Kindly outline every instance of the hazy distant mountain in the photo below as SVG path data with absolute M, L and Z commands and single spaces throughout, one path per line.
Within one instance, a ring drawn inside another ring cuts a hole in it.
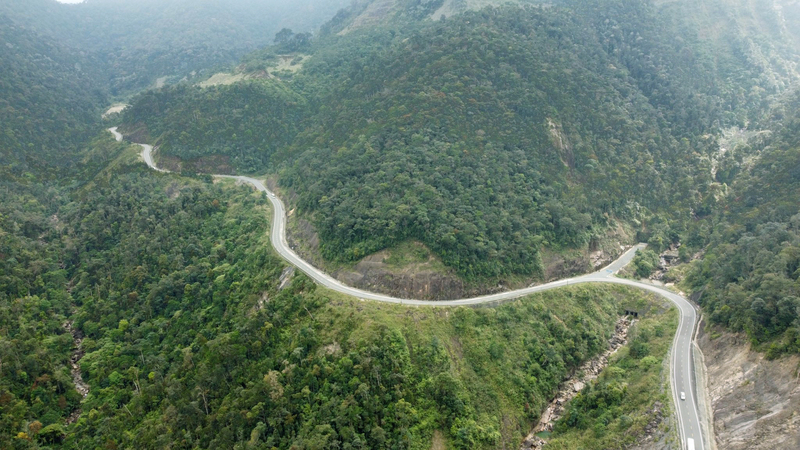
M 56 167 L 68 165 L 82 143 L 95 134 L 100 121 L 100 107 L 107 102 L 103 89 L 96 87 L 97 72 L 93 66 L 95 62 L 52 39 L 15 25 L 8 19 L 0 14 L 0 177 L 11 179 L 18 177 L 29 171 L 36 171 L 39 177 L 56 177 Z
M 347 0 L 314 0 L 280 1 L 238 0 L 227 1 L 153 0 L 130 1 L 118 0 L 94 0 L 75 5 L 62 4 L 52 0 L 0 0 L 0 10 L 18 24 L 48 36 L 67 46 L 89 53 L 104 61 L 109 83 L 113 93 L 126 93 L 147 87 L 160 77 L 179 79 L 196 71 L 218 64 L 231 64 L 247 52 L 272 42 L 276 32 L 285 27 L 298 32 L 311 32 L 335 15 L 336 11 L 348 4 Z

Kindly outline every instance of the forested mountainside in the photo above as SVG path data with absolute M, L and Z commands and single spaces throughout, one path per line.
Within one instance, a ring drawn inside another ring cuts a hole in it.
M 45 223 L 33 232 L 19 216 L 3 214 L 0 334 L 3 377 L 0 386 L 0 445 L 9 448 L 161 447 L 230 448 L 239 445 L 257 448 L 430 448 L 432 440 L 462 449 L 516 446 L 568 372 L 603 349 L 620 311 L 625 308 L 651 312 L 634 338 L 639 350 L 620 356 L 622 368 L 602 380 L 589 404 L 574 413 L 581 424 L 575 435 L 599 448 L 625 431 L 627 443 L 635 441 L 649 422 L 652 401 L 667 401 L 658 390 L 660 366 L 676 324 L 675 314 L 664 314 L 661 303 L 620 287 L 583 287 L 527 298 L 492 309 L 416 309 L 364 303 L 323 291 L 301 275 L 283 284 L 284 265 L 270 249 L 263 197 L 247 188 L 209 180 L 154 174 L 138 161 L 135 150 L 106 136 L 94 140 L 92 148 L 116 156 L 106 169 L 82 177 L 91 183 L 53 202 L 52 210 L 30 208 L 29 220 Z M 79 372 L 90 389 L 82 403 L 68 366 L 75 345 L 64 324 L 68 321 L 81 333 Z M 610 424 L 609 433 L 594 433 L 595 423 Z M 625 401 L 651 396 L 647 402 Z
M 76 390 L 70 372 L 71 359 L 75 349 L 73 338 L 65 328 L 79 307 L 72 296 L 76 263 L 80 260 L 77 249 L 84 237 L 70 231 L 76 224 L 64 220 L 76 206 L 75 200 L 64 186 L 42 175 L 57 169 L 48 166 L 46 171 L 32 170 L 19 179 L 2 175 L 2 195 L 0 199 L 0 375 L 0 448 L 36 448 L 36 442 L 46 444 L 63 440 L 65 420 L 79 410 L 82 397 Z M 105 138 L 92 143 L 94 155 L 100 161 L 58 171 L 75 179 L 90 179 L 107 165 L 102 157 L 114 159 L 126 146 Z M 42 131 L 47 131 L 48 122 L 43 122 Z
M 124 112 L 130 123 L 146 124 L 145 128 L 128 127 L 129 133 L 146 140 L 158 136 L 161 154 L 179 156 L 184 160 L 192 160 L 212 154 L 222 156 L 228 161 L 234 162 L 237 170 L 243 167 L 269 167 L 270 160 L 275 151 L 289 145 L 300 129 L 308 111 L 307 100 L 281 83 L 264 80 L 205 88 L 182 86 L 172 89 L 157 91 L 148 91 L 140 95 L 135 103 Z
M 553 448 L 621 448 L 639 444 L 670 400 L 663 390 L 664 365 L 678 318 L 660 302 L 621 287 L 572 287 L 484 309 L 414 309 L 363 302 L 328 292 L 288 269 L 269 247 L 267 202 L 252 190 L 196 174 L 158 174 L 142 165 L 136 147 L 112 141 L 99 117 L 108 95 L 134 91 L 167 74 L 177 77 L 230 60 L 290 23 L 254 29 L 263 17 L 241 18 L 263 3 L 244 3 L 241 12 L 226 2 L 195 2 L 198 11 L 215 11 L 220 27 L 186 13 L 186 3 L 95 1 L 80 6 L 103 12 L 76 17 L 63 4 L 1 1 L 0 7 L 0 165 L 0 448 L 502 448 L 516 447 L 569 372 L 604 349 L 620 312 L 631 308 L 644 313 L 609 368 L 569 406 L 550 439 Z M 345 261 L 410 238 L 423 241 L 466 279 L 539 272 L 540 249 L 584 248 L 618 222 L 626 223 L 657 249 L 680 240 L 684 257 L 705 250 L 704 258 L 691 264 L 686 283 L 698 293 L 711 321 L 745 333 L 771 357 L 798 352 L 799 193 L 800 97 L 785 95 L 797 78 L 798 2 L 765 0 L 558 2 L 547 8 L 509 6 L 475 11 L 485 0 L 397 1 L 358 2 L 325 26 L 319 36 L 281 32 L 276 45 L 248 56 L 232 70 L 240 82 L 203 88 L 185 84 L 141 94 L 123 116 L 125 130 L 158 144 L 164 157 L 226 162 L 237 171 L 272 172 L 295 198 L 298 213 L 316 223 L 327 258 Z M 729 126 L 752 139 L 721 151 L 721 129 Z M 174 25 L 138 31 L 145 23 L 130 19 L 142 10 Z M 300 20 L 316 20 L 316 8 Z
M 100 121 L 100 107 L 107 103 L 105 93 L 94 84 L 96 74 L 92 61 L 50 39 L 15 25 L 7 17 L 0 15 L 0 172 L 3 182 L 30 176 L 30 172 L 36 172 L 36 178 L 43 177 L 58 178 L 60 169 L 70 164 L 82 145 L 95 135 Z
M 73 49 L 85 52 L 97 60 L 95 64 L 104 71 L 104 78 L 97 81 L 108 87 L 113 95 L 129 95 L 154 85 L 157 79 L 173 82 L 214 66 L 232 64 L 245 54 L 271 42 L 276 33 L 283 28 L 289 28 L 301 33 L 311 33 L 349 3 L 344 0 L 301 0 L 290 2 L 251 0 L 217 1 L 163 0 L 94 0 L 72 5 L 62 4 L 52 0 L 1 0 L 0 14 L 5 14 L 17 24 L 48 36 Z
M 87 334 L 82 365 L 87 380 L 95 389 L 83 405 L 85 418 L 74 428 L 74 446 L 101 445 L 111 440 L 124 447 L 176 446 L 190 448 L 232 447 L 235 442 L 268 448 L 392 447 L 428 448 L 432 431 L 442 428 L 462 449 L 496 445 L 500 438 L 500 414 L 509 410 L 525 424 L 524 403 L 544 401 L 570 367 L 600 349 L 617 309 L 615 295 L 605 291 L 577 292 L 575 303 L 565 297 L 558 312 L 548 307 L 537 314 L 559 314 L 551 328 L 538 328 L 525 338 L 509 331 L 537 320 L 536 309 L 553 302 L 543 299 L 518 303 L 495 312 L 462 310 L 449 319 L 427 309 L 409 317 L 403 308 L 366 307 L 321 291 L 301 275 L 286 289 L 278 290 L 283 265 L 269 250 L 266 213 L 257 207 L 262 198 L 245 188 L 229 189 L 137 172 L 116 176 L 90 196 L 78 212 L 82 232 L 100 239 L 86 239 L 73 295 L 82 306 L 75 321 Z M 538 379 L 522 396 L 502 386 L 528 378 Z M 487 353 L 504 351 L 503 371 L 488 365 Z M 464 360 L 451 355 L 455 335 L 467 350 Z M 518 441 L 524 425 L 506 431 L 508 442 Z M 121 227 L 109 229 L 98 215 L 106 215 Z M 591 315 L 577 305 L 592 297 Z M 504 401 L 488 400 L 486 392 L 500 392 Z M 580 329 L 565 324 L 582 322 Z
M 660 366 L 675 326 L 674 314 L 663 313 L 661 304 L 621 288 L 579 288 L 521 300 L 496 309 L 420 310 L 365 304 L 323 292 L 301 276 L 280 288 L 284 265 L 270 250 L 263 199 L 247 189 L 206 179 L 154 174 L 138 161 L 136 149 L 113 141 L 101 127 L 99 106 L 106 102 L 102 89 L 94 89 L 96 60 L 72 52 L 23 26 L 4 26 L 1 81 L 11 95 L 4 96 L 8 143 L 8 172 L 3 172 L 0 218 L 0 448 L 162 447 L 341 448 L 430 448 L 432 442 L 456 448 L 492 448 L 517 445 L 568 372 L 603 349 L 621 308 L 651 309 L 653 315 L 637 338 L 639 352 L 618 359 L 628 370 L 615 370 L 593 391 L 591 405 L 582 408 L 574 437 L 602 448 L 626 432 L 625 443 L 637 440 L 648 423 L 652 401 L 666 401 L 658 389 Z M 203 91 L 217 93 L 216 113 L 230 118 L 215 134 L 256 125 L 277 108 L 285 108 L 287 129 L 267 128 L 270 139 L 295 134 L 308 107 L 305 99 L 280 83 L 253 83 Z M 235 99 L 273 97 L 275 102 L 240 106 Z M 259 144 L 257 133 L 241 134 L 248 145 Z M 194 120 L 213 120 L 212 114 L 200 110 Z M 595 430 L 613 423 L 610 433 L 595 434 Z M 200 95 L 191 87 L 174 95 Z M 235 114 L 236 108 L 258 114 Z
M 465 13 L 437 21 L 419 20 L 437 5 L 393 3 L 382 26 L 353 26 L 376 4 L 354 6 L 324 27 L 321 37 L 303 49 L 302 68 L 295 72 L 264 71 L 287 46 L 250 56 L 238 70 L 254 85 L 267 86 L 260 92 L 253 87 L 180 88 L 143 94 L 123 118 L 129 131 L 146 126 L 164 156 L 188 159 L 216 155 L 238 171 L 279 171 L 281 184 L 298 193 L 298 212 L 310 219 L 320 236 L 322 255 L 332 261 L 352 261 L 409 239 L 420 241 L 467 280 L 541 274 L 540 249 L 583 248 L 621 221 L 640 229 L 643 237 L 664 246 L 677 239 L 692 211 L 702 216 L 713 209 L 712 162 L 718 147 L 716 136 L 721 126 L 742 125 L 763 115 L 797 77 L 791 35 L 771 36 L 771 46 L 753 44 L 763 37 L 755 26 L 732 42 L 705 41 L 706 14 L 686 23 L 680 15 L 696 7 L 682 3 L 620 2 L 563 2 L 547 8 L 506 6 Z M 277 102 L 285 104 L 278 116 L 247 114 L 248 108 Z M 289 146 L 281 139 L 262 143 L 275 129 L 288 131 Z M 174 119 L 183 110 L 198 111 L 199 120 Z M 265 136 L 246 135 L 251 126 L 266 129 Z M 226 119 L 214 115 L 225 97 Z M 772 65 L 756 57 L 771 57 Z
M 695 289 L 702 292 L 700 299 L 712 322 L 721 324 L 735 331 L 746 332 L 751 341 L 771 357 L 800 351 L 800 224 L 800 96 L 796 94 L 777 108 L 765 124 L 772 132 L 764 132 L 726 152 L 725 159 L 726 176 L 734 180 L 719 212 L 697 227 L 696 237 L 711 241 L 702 261 L 696 262 L 689 275 L 689 281 Z
M 531 274 L 540 270 L 537 251 L 542 247 L 582 247 L 611 223 L 608 216 L 634 219 L 637 213 L 631 207 L 634 201 L 654 209 L 664 203 L 694 202 L 693 186 L 681 186 L 681 180 L 703 180 L 705 156 L 714 142 L 700 139 L 699 130 L 708 129 L 700 120 L 676 124 L 660 113 L 601 47 L 601 41 L 582 18 L 563 10 L 506 8 L 469 13 L 426 27 L 390 44 L 386 50 L 356 61 L 344 70 L 312 124 L 298 137 L 289 166 L 281 175 L 282 182 L 300 193 L 299 211 L 312 214 L 323 242 L 323 255 L 333 259 L 355 259 L 410 238 L 420 240 L 466 277 Z M 308 73 L 331 73 L 328 62 L 349 58 L 345 52 L 307 63 Z M 714 111 L 701 112 L 706 105 L 693 102 L 696 117 L 713 117 Z M 328 174 L 322 177 L 309 177 L 311 172 Z

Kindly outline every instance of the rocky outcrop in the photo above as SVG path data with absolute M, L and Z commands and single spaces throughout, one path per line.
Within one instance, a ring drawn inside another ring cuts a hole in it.
M 675 426 L 671 416 L 664 416 L 664 405 L 659 402 L 655 402 L 652 409 L 648 413 L 650 420 L 646 426 L 642 435 L 632 447 L 628 447 L 628 450 L 681 450 L 680 443 L 675 440 L 672 433 L 662 431 L 661 425 L 664 421 L 668 423 L 667 427 L 673 427 Z
M 562 385 L 556 398 L 551 402 L 542 414 L 538 423 L 522 443 L 521 450 L 537 450 L 542 448 L 547 444 L 545 440 L 536 435 L 542 432 L 552 430 L 555 422 L 563 416 L 566 404 L 578 394 L 588 383 L 597 378 L 605 367 L 607 367 L 609 358 L 620 348 L 626 344 L 629 329 L 635 321 L 631 318 L 623 317 L 617 321 L 614 334 L 609 341 L 609 347 L 607 351 L 583 364 Z M 579 378 L 574 374 L 582 374 Z M 658 427 L 657 422 L 653 428 Z
M 659 432 L 658 428 L 664 420 L 663 409 L 663 404 L 660 402 L 655 402 L 651 411 L 649 411 L 648 415 L 651 419 L 645 427 L 643 436 L 642 436 L 638 445 L 639 448 L 653 448 Z
M 443 300 L 503 291 L 502 287 L 487 290 L 470 288 L 466 287 L 464 282 L 454 274 L 434 270 L 426 269 L 424 264 L 419 264 L 399 270 L 387 267 L 383 260 L 383 255 L 379 254 L 364 259 L 351 269 L 345 270 L 339 270 L 333 273 L 334 277 L 345 283 L 365 290 L 385 293 L 404 298 L 414 298 L 438 300 Z
M 288 266 L 283 270 L 281 275 L 279 279 L 279 283 L 278 290 L 281 291 L 289 287 L 295 273 L 295 269 L 294 266 Z
M 701 331 L 698 341 L 704 355 L 707 368 L 708 392 L 713 413 L 716 445 L 718 449 L 734 450 L 755 449 L 800 449 L 800 356 L 786 357 L 772 361 L 766 360 L 763 354 L 751 350 L 746 336 L 714 330 L 714 339 L 707 333 Z

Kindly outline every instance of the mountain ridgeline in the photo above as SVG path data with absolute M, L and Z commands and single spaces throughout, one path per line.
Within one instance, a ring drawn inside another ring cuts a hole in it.
M 509 6 L 469 12 L 437 21 L 397 20 L 384 27 L 354 27 L 336 23 L 359 23 L 358 8 L 336 18 L 310 46 L 301 70 L 237 85 L 207 89 L 176 88 L 142 94 L 124 116 L 126 130 L 146 128 L 165 156 L 187 159 L 222 155 L 230 166 L 241 172 L 278 172 L 281 185 L 298 193 L 297 211 L 316 225 L 322 255 L 331 261 L 350 262 L 410 239 L 422 242 L 466 280 L 496 279 L 513 275 L 542 277 L 541 249 L 586 248 L 621 223 L 629 224 L 666 245 L 685 229 L 689 209 L 706 215 L 715 199 L 710 193 L 716 129 L 765 114 L 764 107 L 796 76 L 791 72 L 765 79 L 756 76 L 759 65 L 722 63 L 696 30 L 690 33 L 676 25 L 680 8 L 638 2 L 578 2 L 544 8 Z M 277 114 L 247 114 L 252 107 L 281 104 Z M 246 74 L 259 57 L 275 60 L 275 54 L 261 52 L 239 67 Z M 195 111 L 203 117 L 188 122 L 178 111 Z M 277 130 L 288 133 L 264 143 Z M 213 115 L 221 107 L 232 114 Z M 748 81 L 732 82 L 734 76 Z

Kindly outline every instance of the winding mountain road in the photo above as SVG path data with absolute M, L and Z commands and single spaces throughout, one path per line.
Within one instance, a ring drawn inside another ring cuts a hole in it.
M 670 291 L 651 285 L 626 279 L 617 278 L 613 275 L 629 263 L 637 251 L 646 245 L 641 244 L 632 248 L 611 264 L 595 273 L 517 290 L 465 299 L 438 301 L 403 299 L 366 291 L 345 285 L 304 260 L 291 249 L 286 240 L 286 214 L 283 202 L 259 180 L 244 176 L 212 175 L 219 178 L 227 178 L 250 184 L 267 195 L 273 207 L 273 224 L 271 234 L 271 241 L 276 251 L 288 262 L 325 287 L 360 299 L 415 306 L 465 306 L 492 303 L 513 299 L 556 288 L 585 283 L 609 283 L 625 285 L 649 291 L 666 298 L 676 305 L 680 313 L 680 322 L 673 342 L 671 358 L 671 380 L 673 399 L 677 412 L 682 448 L 689 450 L 702 449 L 706 446 L 699 416 L 693 363 L 694 333 L 697 322 L 697 311 L 688 300 Z M 143 148 L 142 155 L 145 162 L 151 169 L 161 172 L 169 172 L 157 167 L 153 160 L 153 146 L 138 143 Z M 114 127 L 109 130 L 119 142 L 124 138 Z M 681 393 L 685 393 L 685 400 L 681 400 Z

